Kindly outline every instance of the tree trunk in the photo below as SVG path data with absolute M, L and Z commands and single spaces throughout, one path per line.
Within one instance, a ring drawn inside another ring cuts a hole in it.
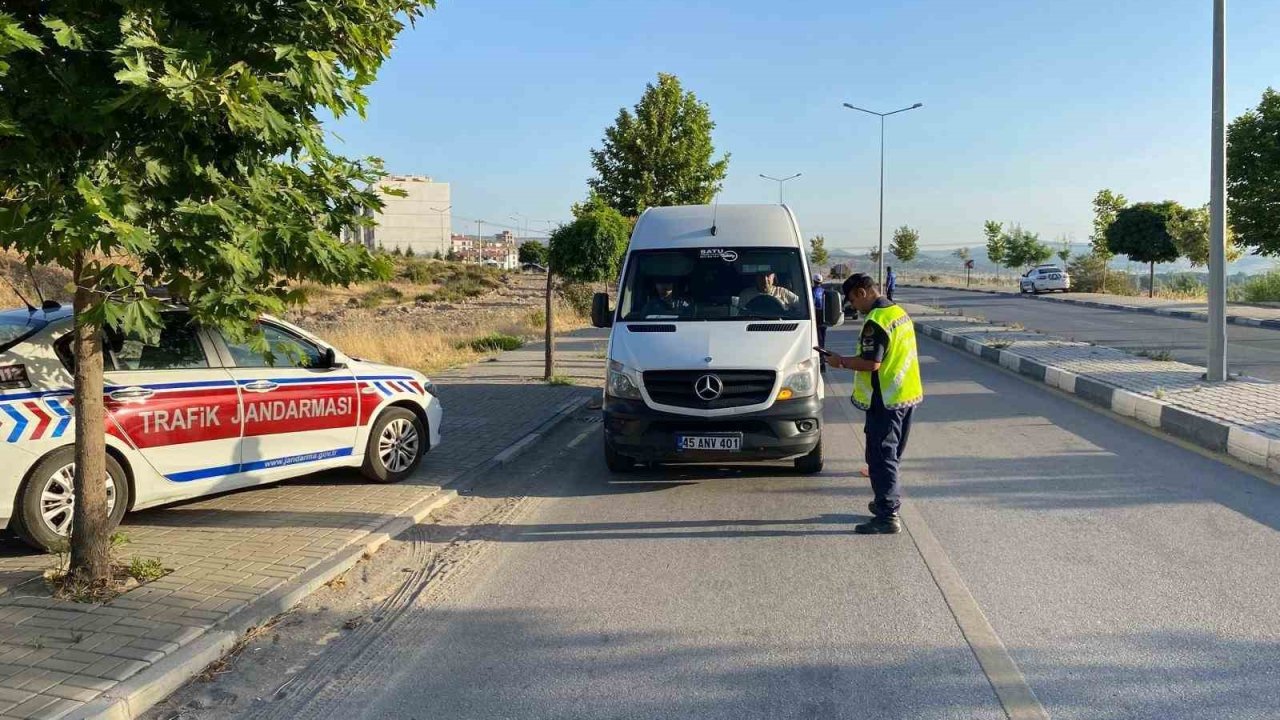
M 70 573 L 85 581 L 100 581 L 108 578 L 110 571 L 110 548 L 106 491 L 107 473 L 106 469 L 104 388 L 101 332 L 99 327 L 83 322 L 84 315 L 93 302 L 93 293 L 83 277 L 84 259 L 81 253 L 74 262 L 76 285 L 73 308 L 75 320 L 74 351 L 75 452 L 74 505 L 71 541 Z
M 555 374 L 554 319 L 554 304 L 553 300 L 554 290 L 553 272 L 548 267 L 545 302 L 545 356 L 544 379 L 549 381 Z
M 1154 298 L 1154 261 L 1149 264 L 1149 298 Z
M 1106 285 L 1109 260 L 1105 256 L 1101 259 L 1103 260 L 1102 271 L 1102 283 L 1100 291 L 1102 293 L 1107 293 L 1107 283 Z

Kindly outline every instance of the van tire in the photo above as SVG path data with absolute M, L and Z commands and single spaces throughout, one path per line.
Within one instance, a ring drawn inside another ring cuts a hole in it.
M 811 475 L 819 473 L 823 470 L 824 465 L 823 446 L 821 438 L 818 443 L 809 453 L 794 460 L 794 466 L 796 471 L 801 474 L 807 475 Z
M 606 465 L 609 471 L 616 474 L 628 473 L 635 469 L 636 463 L 635 459 L 618 453 L 606 437 L 604 441 L 604 456 Z
M 70 526 L 67 535 L 59 534 L 45 522 L 42 510 L 42 497 L 47 487 L 59 495 L 71 492 L 66 476 L 58 477 L 67 468 L 74 463 L 74 446 L 66 446 L 53 451 L 40 460 L 28 475 L 17 497 L 11 528 L 24 542 L 44 551 L 53 551 L 69 543 Z M 113 530 L 118 526 L 130 504 L 130 487 L 127 474 L 118 461 L 108 453 L 105 458 L 105 467 L 109 477 L 114 500 L 108 519 L 108 530 Z M 71 513 L 74 506 L 69 501 L 66 505 L 66 512 Z
M 407 478 L 416 470 L 428 448 L 429 439 L 425 425 L 417 415 L 406 408 L 394 406 L 386 409 L 377 417 L 370 430 L 361 472 L 369 481 L 385 484 L 397 483 Z M 383 459 L 383 438 L 385 434 L 388 447 L 399 443 L 402 451 L 407 449 L 411 456 L 406 460 L 403 454 Z

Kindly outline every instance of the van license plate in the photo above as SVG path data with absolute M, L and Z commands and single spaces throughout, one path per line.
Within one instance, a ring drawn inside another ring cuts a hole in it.
M 680 435 L 676 437 L 677 449 L 683 451 L 702 451 L 737 452 L 742 449 L 742 434 L 724 434 L 722 435 Z

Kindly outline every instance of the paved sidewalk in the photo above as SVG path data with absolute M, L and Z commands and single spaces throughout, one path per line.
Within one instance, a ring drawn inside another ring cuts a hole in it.
M 1199 301 L 1183 301 L 1141 296 L 1126 296 L 1098 293 L 1049 293 L 1037 295 L 1022 295 L 1029 299 L 1078 305 L 1097 308 L 1120 310 L 1206 321 L 1207 305 Z M 1280 329 L 1280 308 L 1228 303 L 1226 322 L 1239 325 Z M 937 289 L 953 290 L 1007 296 L 1020 296 L 1016 291 L 943 285 Z M 927 290 L 933 286 L 910 283 L 901 286 Z
M 922 333 L 956 346 L 1129 417 L 1134 418 L 1215 451 L 1227 453 L 1246 462 L 1280 472 L 1280 383 L 1246 377 L 1215 385 L 1203 381 L 1204 367 L 1137 356 L 1112 348 L 1092 345 L 1014 328 L 919 305 L 907 305 Z
M 353 471 L 333 471 L 290 482 L 129 515 L 122 528 L 131 541 L 121 555 L 158 559 L 174 572 L 103 605 L 85 605 L 51 599 L 40 577 L 53 558 L 35 553 L 11 538 L 0 544 L 0 719 L 76 717 L 75 711 L 223 623 L 233 622 L 236 614 L 366 539 L 375 531 L 552 419 L 563 407 L 586 400 L 602 382 L 603 361 L 597 357 L 605 340 L 598 331 L 583 331 L 560 341 L 560 372 L 578 380 L 574 387 L 542 384 L 542 346 L 502 354 L 499 358 L 435 377 L 445 410 L 443 444 L 427 456 L 414 478 L 397 485 L 368 485 Z

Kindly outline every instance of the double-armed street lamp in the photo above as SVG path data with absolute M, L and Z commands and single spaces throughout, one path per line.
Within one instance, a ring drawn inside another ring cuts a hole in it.
M 779 205 L 783 204 L 783 186 L 785 182 L 800 177 L 803 173 L 796 173 L 788 177 L 782 178 L 778 178 L 762 174 L 758 175 L 763 179 L 773 181 L 778 183 L 779 201 Z
M 911 106 L 888 112 L 879 112 L 858 107 L 848 103 L 844 103 L 844 107 L 880 117 L 880 198 L 879 221 L 879 248 L 877 260 L 877 284 L 883 284 L 884 230 L 884 119 L 889 116 L 923 107 L 923 103 L 916 103 Z

